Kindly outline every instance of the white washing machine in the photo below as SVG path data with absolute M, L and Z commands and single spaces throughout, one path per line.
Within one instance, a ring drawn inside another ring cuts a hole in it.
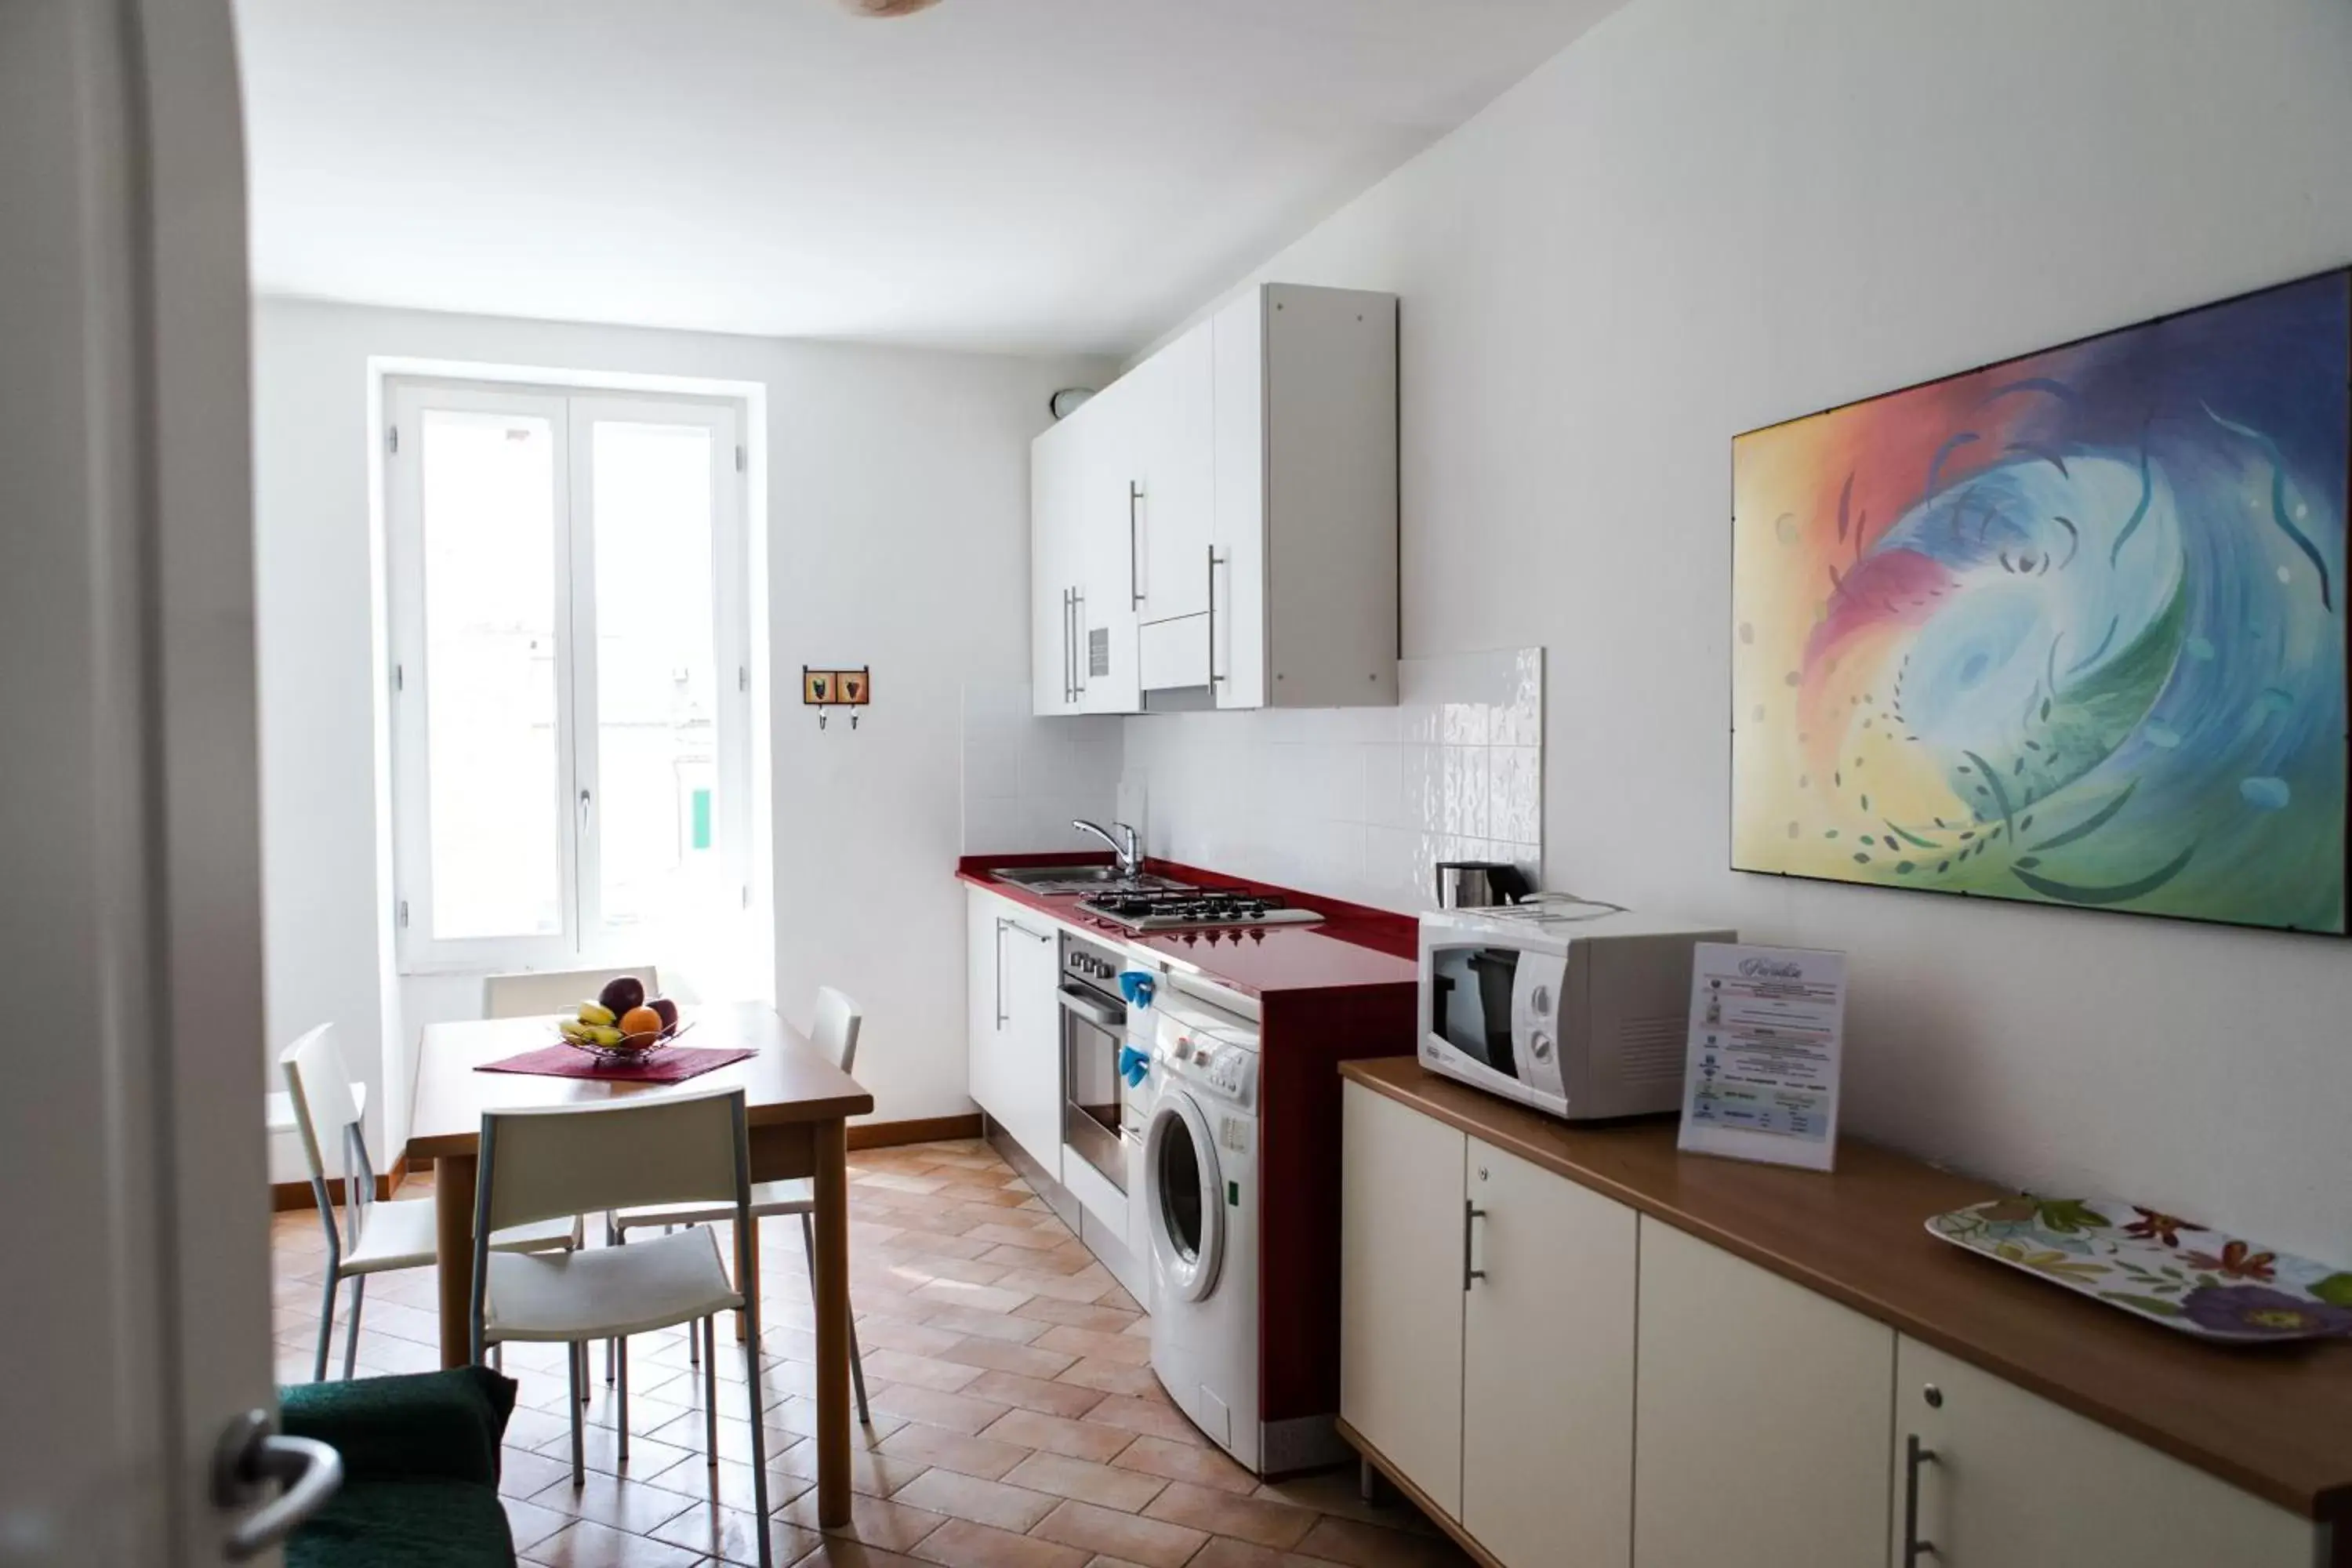
M 1198 1427 L 1253 1473 L 1261 1473 L 1257 1137 L 1258 1026 L 1242 1016 L 1164 986 L 1155 1005 L 1154 1095 L 1144 1140 L 1144 1230 L 1152 1270 L 1152 1365 L 1164 1388 Z

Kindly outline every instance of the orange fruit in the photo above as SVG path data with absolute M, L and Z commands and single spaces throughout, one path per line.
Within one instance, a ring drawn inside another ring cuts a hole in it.
M 622 1014 L 618 1021 L 618 1027 L 627 1036 L 648 1035 L 658 1034 L 665 1026 L 659 1014 L 651 1008 L 643 1005 L 632 1008 Z

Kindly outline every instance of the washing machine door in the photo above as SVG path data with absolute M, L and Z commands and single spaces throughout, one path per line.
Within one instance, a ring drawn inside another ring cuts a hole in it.
M 1150 1242 L 1160 1287 L 1169 1299 L 1183 1301 L 1202 1300 L 1215 1288 L 1225 1243 L 1223 1186 L 1211 1123 L 1192 1094 L 1172 1084 L 1165 1087 L 1156 1105 L 1146 1140 L 1145 1159 Z

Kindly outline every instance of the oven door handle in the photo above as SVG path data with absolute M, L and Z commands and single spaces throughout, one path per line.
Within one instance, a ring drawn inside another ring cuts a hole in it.
M 1058 989 L 1063 1008 L 1108 1031 L 1118 1032 L 1125 1027 L 1124 1009 L 1112 1007 L 1096 1000 L 1088 992 L 1065 984 Z

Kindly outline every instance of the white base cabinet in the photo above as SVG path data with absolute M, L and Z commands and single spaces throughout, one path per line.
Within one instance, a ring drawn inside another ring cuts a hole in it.
M 1010 900 L 968 887 L 967 957 L 968 1034 L 968 1093 L 1057 1182 L 1061 1177 L 1063 1109 L 1058 994 L 1059 959 L 1056 928 Z
M 1344 1088 L 1340 1415 L 1361 1447 L 1430 1507 L 1448 1531 L 1504 1568 L 2319 1568 L 2349 1561 L 2322 1525 L 2085 1417 L 1477 1135 L 1529 1114 L 1512 1108 L 1431 1115 L 1352 1077 Z
M 1884 1562 L 1888 1514 L 1886 1447 L 1896 1337 L 1891 1329 L 1668 1226 L 1644 1218 L 1640 1226 L 1638 1390 L 1631 1444 L 1634 1471 L 1633 1562 L 1640 1568 L 1875 1568 Z
M 2106 1563 L 2138 1568 L 2315 1568 L 2314 1530 L 2310 1522 L 1906 1336 L 1897 1350 L 1894 1530 L 1888 1561 L 1897 1568 L 2084 1568 Z

